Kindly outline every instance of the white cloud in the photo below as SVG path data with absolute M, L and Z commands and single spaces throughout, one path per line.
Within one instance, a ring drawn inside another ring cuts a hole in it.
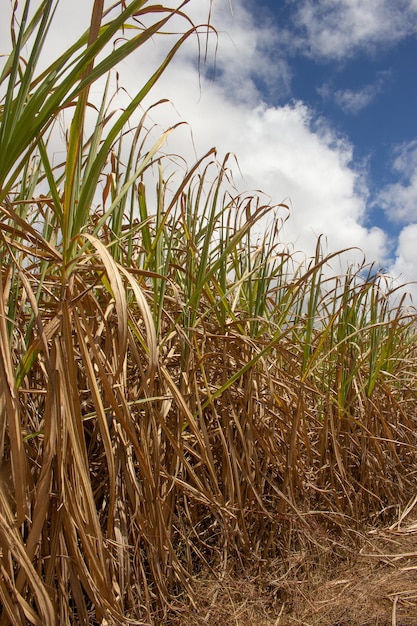
M 337 90 L 334 95 L 334 99 L 337 105 L 346 113 L 355 115 L 368 106 L 375 98 L 379 90 L 375 89 L 375 85 L 368 85 L 361 89 L 362 90 L 354 91 L 349 89 L 345 90 Z
M 327 84 L 317 91 L 326 99 L 332 97 L 337 105 L 347 114 L 355 115 L 370 105 L 385 88 L 389 79 L 391 74 L 389 71 L 379 73 L 376 80 L 372 83 L 364 86 L 360 89 L 356 90 L 346 89 L 341 89 L 337 90 L 333 93 Z
M 318 120 L 310 109 L 301 102 L 292 102 L 284 106 L 273 107 L 265 104 L 256 85 L 256 68 L 270 67 L 267 48 L 260 43 L 276 37 L 264 27 L 258 29 L 255 17 L 249 14 L 242 3 L 234 0 L 234 17 L 229 14 L 227 1 L 216 3 L 219 13 L 213 12 L 213 24 L 219 28 L 217 60 L 220 71 L 219 76 L 214 82 L 202 76 L 200 92 L 196 72 L 190 69 L 195 61 L 195 47 L 190 46 L 174 60 L 173 64 L 155 90 L 153 97 L 168 97 L 175 105 L 181 119 L 186 120 L 192 130 L 198 156 L 214 145 L 218 148 L 220 159 L 228 150 L 236 154 L 242 177 L 236 169 L 235 180 L 240 189 L 260 189 L 270 196 L 273 203 L 288 201 L 291 206 L 291 218 L 285 226 L 285 236 L 288 242 L 310 254 L 314 253 L 317 236 L 325 234 L 330 251 L 352 246 L 362 247 L 369 259 L 384 262 L 386 241 L 384 233 L 378 228 L 369 230 L 364 226 L 367 194 L 364 182 L 353 164 L 353 147 L 345 138 L 339 137 L 324 119 Z M 185 129 L 170 136 L 167 149 L 182 154 L 191 162 L 194 156 L 190 140 Z M 179 120 L 168 107 L 160 120 L 162 126 Z M 135 75 L 136 69 L 133 63 L 129 65 L 131 75 Z M 157 112 L 151 114 L 155 120 Z
M 389 219 L 393 222 L 397 222 L 404 223 L 417 221 L 417 140 L 414 140 L 401 145 L 395 150 L 395 157 L 393 163 L 393 170 L 400 179 L 400 181 L 389 185 L 382 189 L 375 202 L 384 209 Z
M 352 246 L 360 246 L 371 259 L 384 260 L 385 235 L 380 229 L 368 230 L 362 225 L 366 208 L 366 191 L 360 176 L 352 166 L 352 147 L 347 140 L 337 136 L 324 120 L 316 121 L 313 113 L 302 103 L 296 102 L 280 107 L 271 107 L 261 102 L 256 106 L 229 99 L 219 84 L 203 81 L 200 95 L 195 78 L 179 61 L 158 88 L 175 102 L 176 108 L 192 129 L 196 151 L 200 155 L 213 146 L 217 147 L 220 155 L 232 150 L 237 157 L 242 178 L 236 168 L 235 181 L 240 189 L 261 189 L 271 197 L 273 203 L 287 201 L 291 207 L 291 217 L 284 229 L 286 241 L 311 255 L 314 251 L 317 236 L 325 234 L 330 251 Z M 168 149 L 187 156 L 191 162 L 193 158 L 191 143 L 185 131 L 169 136 Z M 170 76 L 176 77 L 183 87 L 179 92 Z
M 394 158 L 392 166 L 394 174 L 399 178 L 399 182 L 388 185 L 378 194 L 375 203 L 384 209 L 388 218 L 391 222 L 404 225 L 397 239 L 394 258 L 389 267 L 389 275 L 394 279 L 394 285 L 402 285 L 407 283 L 406 289 L 413 297 L 415 307 L 417 304 L 417 256 L 417 140 L 413 140 L 397 147 L 394 151 Z
M 417 244 L 417 222 L 404 227 L 400 234 L 396 251 L 396 256 L 395 261 L 390 269 L 389 274 L 394 278 L 394 285 L 402 285 L 407 284 L 406 290 L 410 293 L 414 301 L 414 306 L 417 306 Z
M 190 131 L 185 127 L 170 135 L 166 150 L 184 156 L 191 165 L 195 158 L 194 148 L 199 157 L 212 146 L 217 146 L 220 160 L 229 151 L 236 153 L 243 178 L 235 169 L 235 181 L 240 190 L 260 189 L 270 196 L 272 203 L 287 201 L 291 208 L 291 217 L 285 225 L 283 240 L 310 255 L 314 254 L 317 237 L 325 234 L 329 251 L 358 245 L 366 253 L 368 260 L 385 263 L 386 236 L 379 228 L 368 229 L 364 226 L 367 196 L 366 185 L 353 165 L 353 148 L 345 138 L 338 136 L 325 119 L 317 120 L 313 111 L 299 101 L 276 107 L 265 105 L 257 85 L 260 79 L 284 90 L 288 88 L 290 74 L 285 63 L 279 60 L 276 72 L 272 72 L 269 45 L 278 36 L 270 27 L 258 25 L 256 17 L 249 13 L 242 0 L 233 0 L 234 15 L 230 14 L 228 0 L 213 2 L 212 24 L 218 29 L 217 76 L 215 82 L 208 78 L 209 70 L 202 71 L 200 87 L 196 66 L 197 47 L 195 38 L 191 39 L 166 72 L 147 101 L 148 105 L 161 98 L 169 98 L 175 107 L 165 106 L 152 110 L 151 116 L 163 129 L 183 119 L 188 122 L 194 138 L 194 147 L 190 137 Z M 145 49 L 119 66 L 120 82 L 126 89 L 126 94 L 120 94 L 120 103 L 140 87 L 174 40 L 167 37 L 163 39 L 156 37 Z M 66 19 L 54 33 L 54 38 L 61 37 L 71 42 L 79 33 L 77 6 L 85 4 L 80 0 L 61 0 L 74 12 L 65 14 Z M 196 23 L 206 22 L 210 2 L 192 0 L 185 9 Z M 216 38 L 210 45 L 212 61 Z
M 311 56 L 319 58 L 342 60 L 352 56 L 360 50 L 373 50 L 393 44 L 408 36 L 416 33 L 417 1 L 409 0 L 300 0 L 296 13 L 296 23 L 300 30 L 299 46 Z

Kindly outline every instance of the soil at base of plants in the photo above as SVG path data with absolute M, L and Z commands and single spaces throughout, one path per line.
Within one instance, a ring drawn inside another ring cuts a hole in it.
M 397 524 L 388 528 L 357 534 L 347 542 L 338 543 L 320 538 L 317 542 L 290 552 L 287 562 L 275 561 L 255 572 L 233 573 L 229 571 L 201 574 L 195 582 L 195 605 L 177 603 L 168 622 L 170 626 L 397 626 L 417 626 L 417 523 L 408 521 L 407 525 Z

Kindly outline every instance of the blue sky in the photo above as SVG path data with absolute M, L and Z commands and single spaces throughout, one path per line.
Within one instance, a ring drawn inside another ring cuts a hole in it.
M 170 95 L 192 126 L 198 145 L 208 146 L 204 139 L 208 134 L 221 150 L 233 150 L 237 155 L 243 176 L 240 186 L 248 185 L 265 191 L 274 202 L 287 201 L 291 208 L 291 215 L 282 236 L 297 249 L 312 255 L 318 235 L 325 235 L 329 251 L 356 245 L 365 253 L 368 262 L 374 262 L 399 282 L 414 281 L 417 275 L 417 0 L 266 0 L 213 0 L 211 20 L 218 32 L 215 80 L 209 63 L 196 106 L 186 102 L 174 87 Z M 190 2 L 196 18 L 203 18 L 203 1 L 198 8 Z M 349 259 L 360 262 L 361 255 L 353 250 Z M 216 107 L 216 116 L 213 122 L 209 113 Z
M 240 11 L 247 11 L 252 34 L 259 39 L 252 56 L 260 61 L 258 68 L 253 64 L 252 79 L 258 91 L 257 95 L 269 111 L 282 112 L 288 106 L 294 111 L 305 107 L 304 129 L 306 133 L 306 147 L 317 132 L 323 148 L 328 146 L 335 165 L 344 151 L 350 154 L 341 165 L 340 192 L 342 199 L 351 201 L 351 215 L 355 223 L 365 229 L 358 241 L 370 262 L 374 261 L 401 281 L 416 280 L 417 274 L 417 2 L 412 0 L 257 0 L 246 3 L 232 2 L 236 22 Z M 327 221 L 339 220 L 340 228 L 345 229 L 348 216 L 346 211 L 332 211 L 330 204 L 327 210 Z M 334 249 L 342 240 L 333 233 L 338 224 L 322 230 L 328 237 L 329 248 Z M 307 207 L 299 204 L 306 197 L 300 194 L 300 201 L 293 199 L 292 210 L 308 218 Z M 345 230 L 348 244 L 354 243 L 354 228 Z M 343 189 L 350 174 L 355 178 L 349 190 Z M 276 177 L 280 178 L 279 148 L 277 148 Z M 325 155 L 323 150 L 316 158 L 322 158 L 325 169 Z M 319 175 L 322 184 L 326 186 L 326 175 Z M 297 228 L 288 230 L 297 239 Z M 293 149 L 303 151 L 304 146 L 299 144 Z M 285 178 L 280 188 L 285 194 Z M 300 240 L 309 249 L 305 237 Z M 334 200 L 338 201 L 338 193 L 334 191 Z M 318 233 L 313 216 L 314 233 Z M 301 166 L 301 176 L 305 175 L 305 169 Z
M 395 155 L 417 137 L 417 5 L 410 2 L 376 2 L 365 0 L 360 3 L 347 1 L 285 2 L 262 0 L 256 4 L 265 6 L 264 18 L 276 31 L 285 30 L 285 43 L 278 42 L 271 48 L 272 58 L 274 53 L 287 59 L 292 72 L 290 92 L 292 97 L 304 101 L 319 115 L 323 116 L 351 141 L 354 147 L 354 158 L 367 167 L 367 184 L 371 195 L 367 213 L 368 224 L 378 224 L 396 238 L 400 234 L 401 226 L 395 215 L 391 214 L 379 196 L 386 186 L 407 182 L 407 174 L 393 167 Z M 343 22 L 347 14 L 351 16 L 347 36 L 331 43 L 326 45 L 326 41 L 335 25 Z M 280 104 L 280 94 L 264 92 L 266 99 L 272 104 Z M 366 28 L 361 29 L 365 15 L 372 16 L 375 12 L 376 16 L 366 32 Z M 295 46 L 285 47 L 288 40 L 298 41 Z M 317 43 L 309 40 L 314 34 L 318 39 Z M 252 13 L 257 8 L 252 4 Z M 394 8 L 393 17 L 389 8 Z
M 228 151 L 235 154 L 240 167 L 234 170 L 234 182 L 240 191 L 262 190 L 271 204 L 286 202 L 290 208 L 290 216 L 281 232 L 281 240 L 309 256 L 314 254 L 317 237 L 323 235 L 329 252 L 349 247 L 348 261 L 360 262 L 364 254 L 399 282 L 414 281 L 417 277 L 417 0 L 211 0 L 190 0 L 185 9 L 196 25 L 206 23 L 209 15 L 218 35 L 210 37 L 208 60 L 198 76 L 196 38 L 190 38 L 148 99 L 148 106 L 163 97 L 171 101 L 153 110 L 149 121 L 162 129 L 182 121 L 188 122 L 169 136 L 165 151 L 182 155 L 190 163 L 216 145 L 220 162 Z M 61 0 L 48 43 L 50 53 L 56 55 L 87 27 L 93 2 L 82 0 Z M 127 90 L 119 95 L 119 106 L 144 83 L 174 41 L 167 37 L 150 42 L 148 48 L 119 66 L 119 82 Z M 7 52 L 7 20 L 0 20 L 0 53 Z M 179 18 L 175 24 L 180 32 L 189 26 Z M 179 6 L 181 0 L 169 0 L 168 6 Z M 100 85 L 95 93 L 100 98 Z
M 234 179 L 240 190 L 262 189 L 273 203 L 286 202 L 290 207 L 290 217 L 281 232 L 281 240 L 309 256 L 313 256 L 318 236 L 323 235 L 329 252 L 349 247 L 348 262 L 361 263 L 364 254 L 368 262 L 382 268 L 399 284 L 417 279 L 417 23 L 417 0 L 214 0 L 211 4 L 211 22 L 218 32 L 200 81 L 196 80 L 196 47 L 192 44 L 185 47 L 157 89 L 158 95 L 170 98 L 180 119 L 186 120 L 192 129 L 195 149 L 199 155 L 214 144 L 219 149 L 219 158 L 229 150 L 236 154 L 240 168 Z M 203 0 L 191 0 L 186 9 L 196 23 L 204 23 L 211 2 Z M 193 153 L 187 150 L 187 137 L 180 134 L 169 138 L 169 147 L 192 160 Z M 170 122 L 169 115 L 161 118 L 161 126 Z M 216 71 L 213 79 L 214 48 L 216 59 Z

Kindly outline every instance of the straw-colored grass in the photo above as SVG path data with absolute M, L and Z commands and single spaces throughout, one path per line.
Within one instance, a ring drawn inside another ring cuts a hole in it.
M 344 542 L 368 525 L 390 521 L 415 493 L 416 463 L 416 316 L 403 308 L 373 267 L 348 268 L 344 275 L 333 276 L 330 268 L 337 255 L 325 256 L 318 241 L 316 257 L 298 265 L 280 238 L 280 225 L 288 208 L 263 205 L 259 196 L 237 195 L 229 180 L 228 160 L 218 163 L 212 150 L 178 179 L 165 179 L 164 158 L 159 151 L 165 135 L 148 145 L 146 114 L 132 131 L 128 123 L 183 41 L 198 30 L 184 16 L 184 35 L 125 110 L 112 112 L 106 90 L 93 124 L 85 122 L 90 86 L 153 37 L 158 40 L 174 13 L 143 0 L 121 1 L 107 17 L 99 1 L 94 3 L 91 27 L 71 48 L 39 74 L 36 67 L 53 14 L 53 1 L 44 0 L 30 19 L 29 2 L 22 3 L 19 28 L 12 22 L 13 46 L 0 75 L 3 97 L 0 107 L 0 605 L 0 626 L 31 624 L 161 624 L 178 619 L 184 606 L 198 607 L 198 579 L 224 580 L 246 570 L 257 576 L 277 562 L 289 564 L 294 551 L 318 551 L 317 532 Z M 63 110 L 73 110 L 71 125 L 62 143 L 67 154 L 60 165 L 53 164 L 53 147 Z M 268 216 L 275 225 L 263 241 L 254 242 L 253 228 Z M 123 32 L 125 42 L 109 53 L 108 45 Z

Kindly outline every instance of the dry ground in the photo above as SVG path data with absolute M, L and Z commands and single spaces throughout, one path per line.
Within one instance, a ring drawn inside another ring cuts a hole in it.
M 284 569 L 282 564 L 275 563 L 261 574 L 254 574 L 244 577 L 223 573 L 218 580 L 214 575 L 199 578 L 196 588 L 197 605 L 193 608 L 184 606 L 176 606 L 176 616 L 168 621 L 173 626 L 407 626 L 417 626 L 417 523 L 403 516 L 401 520 L 391 527 L 356 535 L 343 545 L 332 542 L 326 546 L 322 536 L 316 546 L 292 552 Z

